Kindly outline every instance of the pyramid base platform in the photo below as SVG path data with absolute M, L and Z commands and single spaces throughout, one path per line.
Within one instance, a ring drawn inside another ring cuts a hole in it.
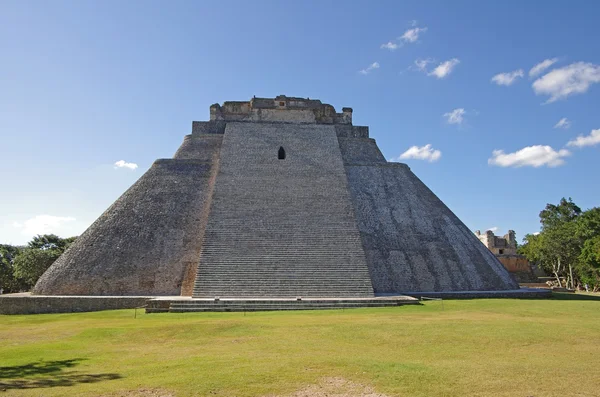
M 381 295 L 370 298 L 302 298 L 298 299 L 272 298 L 246 298 L 238 299 L 232 298 L 214 299 L 173 296 L 154 297 L 150 296 L 64 296 L 34 295 L 27 293 L 0 295 L 0 314 L 26 314 L 69 313 L 138 308 L 145 308 L 147 313 L 223 312 L 241 312 L 260 311 L 345 309 L 371 307 L 386 307 L 408 305 L 418 305 L 421 299 L 487 299 L 491 298 L 544 299 L 551 298 L 553 292 L 547 289 L 529 288 L 522 288 L 518 290 L 492 291 L 416 292 L 412 292 L 401 295 Z
M 302 310 L 347 309 L 370 307 L 384 307 L 419 304 L 419 300 L 412 296 L 393 296 L 366 298 L 299 298 L 294 299 L 278 298 L 244 298 L 240 299 L 230 298 L 217 299 L 180 297 L 176 298 L 162 297 L 148 300 L 145 313 L 178 313 L 201 312 L 240 312 L 263 311 Z

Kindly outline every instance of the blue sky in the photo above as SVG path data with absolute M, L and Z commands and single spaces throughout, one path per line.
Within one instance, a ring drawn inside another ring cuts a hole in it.
M 368 125 L 386 158 L 405 162 L 472 230 L 496 228 L 499 235 L 513 228 L 519 237 L 539 230 L 538 213 L 548 203 L 557 203 L 562 196 L 571 197 L 584 209 L 599 205 L 600 125 L 600 29 L 597 24 L 600 3 L 589 1 L 504 2 L 392 1 L 330 1 L 294 2 L 272 1 L 189 2 L 135 1 L 5 1 L 0 2 L 0 165 L 0 243 L 24 244 L 34 233 L 53 232 L 63 236 L 80 234 L 159 158 L 170 158 L 191 129 L 191 120 L 208 120 L 210 103 L 280 95 L 317 98 L 336 107 L 353 107 L 355 125 Z M 139 166 L 135 169 L 114 166 L 119 160 Z

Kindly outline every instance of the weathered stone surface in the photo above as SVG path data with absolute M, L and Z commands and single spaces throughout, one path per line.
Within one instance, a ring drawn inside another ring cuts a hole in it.
M 339 137 L 338 140 L 344 163 L 344 164 L 361 165 L 366 165 L 380 163 L 387 163 L 384 157 L 381 153 L 374 139 L 366 138 L 345 138 Z
M 355 207 L 359 227 L 375 293 L 405 293 L 417 291 L 470 291 L 518 289 L 518 285 L 495 257 L 478 239 L 410 170 L 405 164 L 386 163 L 371 165 L 347 165 L 348 180 Z
M 534 288 L 520 288 L 515 290 L 476 291 L 432 291 L 414 292 L 407 295 L 420 299 L 426 300 L 430 298 L 446 300 L 463 299 L 545 299 L 552 298 L 552 290 L 548 289 Z
M 33 292 L 42 295 L 179 295 L 188 268 L 195 268 L 199 257 L 202 234 L 206 220 L 209 201 L 209 185 L 213 178 L 214 164 L 195 160 L 158 160 L 148 171 L 81 235 L 38 281 Z
M 288 310 L 309 310 L 342 309 L 373 307 L 390 307 L 406 305 L 419 305 L 419 300 L 413 297 L 396 295 L 390 297 L 340 298 L 304 298 L 300 299 L 272 298 L 247 298 L 219 299 L 199 298 L 163 297 L 147 300 L 146 305 L 146 313 L 185 312 L 216 312 L 253 311 Z
M 209 121 L 192 121 L 192 135 L 197 136 L 195 135 L 210 134 L 223 134 L 226 126 L 226 122 L 222 121 L 216 121 L 213 120 Z
M 507 234 L 502 237 L 495 236 L 492 230 L 488 230 L 482 233 L 478 230 L 474 232 L 478 238 L 490 251 L 496 255 L 517 255 L 517 243 L 514 230 L 509 230 Z
M 0 295 L 0 315 L 27 314 L 61 313 L 82 312 L 86 312 L 106 310 L 140 308 L 145 306 L 147 301 L 152 297 L 124 296 L 34 296 L 21 294 L 13 294 L 9 295 Z
M 206 297 L 248 297 L 269 296 L 273 297 L 372 296 L 373 293 L 350 198 L 343 163 L 334 127 L 325 125 L 243 123 L 229 122 L 222 143 L 220 168 L 217 178 L 193 296 Z M 281 147 L 285 152 L 285 159 L 277 158 Z
M 203 161 L 216 164 L 218 161 L 221 144 L 224 135 L 210 134 L 199 134 L 197 135 L 186 135 L 182 144 L 175 154 L 173 159 L 187 159 Z

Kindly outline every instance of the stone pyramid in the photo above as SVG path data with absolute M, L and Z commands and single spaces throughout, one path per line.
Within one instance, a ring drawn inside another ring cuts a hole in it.
M 158 159 L 144 175 L 89 227 L 38 281 L 33 294 L 50 295 L 134 295 L 147 296 L 176 295 L 200 297 L 365 297 L 431 291 L 497 291 L 518 289 L 518 285 L 479 239 L 417 178 L 406 164 L 386 162 L 366 126 L 352 126 L 352 108 L 343 108 L 341 113 L 318 100 L 280 96 L 273 98 L 254 98 L 247 102 L 227 102 L 210 106 L 210 122 L 192 122 L 192 135 L 187 135 L 172 159 Z

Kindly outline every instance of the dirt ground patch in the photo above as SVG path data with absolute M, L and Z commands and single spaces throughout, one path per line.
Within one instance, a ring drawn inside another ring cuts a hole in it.
M 285 397 L 390 397 L 390 396 L 375 392 L 372 387 L 358 383 L 339 377 L 328 377 L 322 379 L 318 384 L 310 385 L 286 396 Z M 283 397 L 285 396 L 275 396 L 278 397 Z
M 126 390 L 118 392 L 100 396 L 101 397 L 175 397 L 175 394 L 165 390 L 159 389 L 152 389 L 143 388 L 136 390 Z

